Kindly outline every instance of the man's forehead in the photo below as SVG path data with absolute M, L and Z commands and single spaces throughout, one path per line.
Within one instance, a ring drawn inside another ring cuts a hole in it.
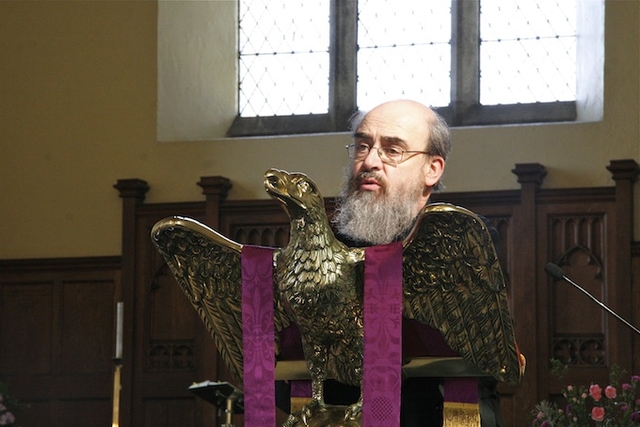
M 408 121 L 400 117 L 395 117 L 392 115 L 382 115 L 375 112 L 371 112 L 366 115 L 358 127 L 357 132 L 369 135 L 399 136 L 408 131 L 412 127 Z
M 357 140 L 365 140 L 372 143 L 378 138 L 383 144 L 395 144 L 405 146 L 407 145 L 407 141 L 399 136 L 392 136 L 383 134 L 373 135 L 369 133 L 365 132 L 356 132 L 353 137 Z
M 429 130 L 424 126 L 424 122 L 420 122 L 407 117 L 381 116 L 377 114 L 369 113 L 362 121 L 356 130 L 354 136 L 374 140 L 378 139 L 383 142 L 407 145 L 411 143 L 422 143 L 426 138 Z

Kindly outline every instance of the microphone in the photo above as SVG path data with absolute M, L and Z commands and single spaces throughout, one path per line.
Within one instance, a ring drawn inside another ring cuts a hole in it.
M 640 330 L 631 324 L 612 310 L 607 306 L 601 302 L 586 290 L 580 286 L 575 282 L 565 275 L 563 270 L 557 265 L 553 263 L 549 262 L 545 267 L 545 272 L 554 278 L 559 280 L 563 280 L 569 283 L 585 294 L 599 305 L 608 312 L 626 325 L 630 328 L 635 332 L 640 335 Z

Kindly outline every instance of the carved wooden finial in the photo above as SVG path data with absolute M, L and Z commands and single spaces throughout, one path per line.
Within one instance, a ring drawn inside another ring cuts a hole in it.
M 139 203 L 143 202 L 150 188 L 146 181 L 139 179 L 122 179 L 117 181 L 117 182 L 113 187 L 118 190 L 121 198 L 134 198 Z
M 615 181 L 622 180 L 628 180 L 634 182 L 637 176 L 640 171 L 638 163 L 632 159 L 624 159 L 622 160 L 611 160 L 609 166 L 607 166 L 607 170 L 611 171 L 612 177 Z
M 518 178 L 518 183 L 523 184 L 533 183 L 539 186 L 542 184 L 543 180 L 547 173 L 546 168 L 542 164 L 536 163 L 522 163 L 520 164 L 516 164 L 514 169 L 512 171 Z

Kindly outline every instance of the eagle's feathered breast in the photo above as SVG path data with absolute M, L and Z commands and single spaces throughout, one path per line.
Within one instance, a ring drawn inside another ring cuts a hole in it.
M 308 190 L 304 195 L 304 205 L 292 195 L 293 191 L 283 182 L 287 177 L 279 177 L 281 186 L 275 186 L 276 177 L 272 177 L 271 184 L 278 189 L 277 198 L 281 200 L 291 217 L 290 242 L 280 252 L 276 261 L 275 277 L 282 304 L 300 329 L 305 357 L 312 373 L 324 379 L 330 377 L 352 385 L 360 385 L 362 358 L 361 353 L 354 353 L 353 348 L 362 348 L 363 327 L 362 320 L 362 281 L 357 281 L 358 269 L 362 269 L 363 251 L 359 249 L 351 249 L 336 239 L 330 228 L 326 215 L 318 215 L 317 209 L 307 209 L 323 203 L 321 195 L 316 191 Z M 293 183 L 296 179 L 287 179 L 287 183 Z

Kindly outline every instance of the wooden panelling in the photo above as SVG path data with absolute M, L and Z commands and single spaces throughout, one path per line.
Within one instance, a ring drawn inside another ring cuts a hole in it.
M 273 200 L 225 201 L 231 183 L 223 177 L 203 177 L 197 184 L 202 188 L 205 201 L 184 203 L 144 204 L 149 185 L 140 179 L 118 181 L 115 186 L 123 200 L 122 258 L 0 261 L 0 379 L 10 380 L 12 392 L 31 406 L 20 416 L 23 427 L 78 425 L 109 425 L 111 410 L 115 302 L 123 300 L 125 308 L 124 347 L 120 426 L 127 427 L 171 425 L 189 427 L 215 426 L 221 423 L 214 407 L 191 394 L 187 387 L 194 381 L 230 379 L 208 333 L 149 239 L 152 226 L 160 219 L 174 214 L 197 218 L 238 242 L 279 247 L 287 243 L 289 220 L 280 205 Z M 556 399 L 562 385 L 549 371 L 551 356 L 563 360 L 570 368 L 566 381 L 582 384 L 603 380 L 614 363 L 631 372 L 640 374 L 640 338 L 569 284 L 552 279 L 543 271 L 547 261 L 559 264 L 570 277 L 637 326 L 640 322 L 640 243 L 632 244 L 632 184 L 639 169 L 634 161 L 614 161 L 608 166 L 616 185 L 602 188 L 543 189 L 546 168 L 538 164 L 519 164 L 512 170 L 521 186 L 519 190 L 435 194 L 433 200 L 458 204 L 486 217 L 496 229 L 500 238 L 497 248 L 505 275 L 518 345 L 527 358 L 527 373 L 517 387 L 500 386 L 502 415 L 507 426 L 528 425 L 530 411 L 539 399 Z M 326 198 L 327 211 L 331 215 L 336 201 Z M 242 427 L 242 416 L 235 416 L 236 425 Z
M 133 326 L 126 339 L 131 343 L 131 359 L 134 363 L 125 375 L 130 375 L 131 393 L 125 396 L 131 406 L 123 406 L 124 411 L 121 426 L 146 426 L 175 425 L 193 427 L 211 425 L 215 416 L 215 408 L 199 399 L 187 389 L 192 383 L 207 380 L 216 380 L 217 355 L 214 345 L 203 324 L 177 284 L 161 256 L 152 244 L 150 237 L 151 229 L 156 222 L 169 215 L 182 215 L 204 220 L 206 211 L 205 202 L 159 206 L 140 205 L 131 221 L 135 222 L 135 237 L 132 256 L 136 261 L 133 267 L 133 287 L 125 298 L 134 309 Z
M 183 399 L 162 399 L 164 398 L 152 399 L 145 399 L 143 404 L 144 418 L 144 422 L 143 426 L 148 427 L 160 427 L 164 426 L 179 427 L 190 427 L 195 425 L 195 400 L 191 398 Z M 211 425 L 216 420 L 212 418 L 210 421 Z
M 119 293 L 119 258 L 64 260 L 39 260 L 2 262 L 0 280 L 0 379 L 10 384 L 10 392 L 24 404 L 16 414 L 21 426 L 28 427 L 75 425 L 108 425 L 111 421 L 112 378 L 114 347 L 115 304 Z
M 636 327 L 640 329 L 640 242 L 635 242 L 632 246 L 632 290 L 630 298 L 631 305 L 635 308 L 630 316 L 629 321 Z M 636 335 L 632 341 L 632 368 L 630 372 L 637 374 L 640 372 L 640 340 Z
M 26 366 L 31 375 L 50 375 L 53 369 L 51 356 L 54 345 L 54 314 L 55 304 L 54 285 L 50 283 L 27 282 L 23 283 L 3 284 L 2 289 L 2 298 L 0 310 L 2 321 L 0 332 L 2 343 L 0 347 L 0 357 L 3 374 L 8 376 L 28 373 Z
M 538 341 L 545 344 L 539 348 L 540 365 L 536 372 L 538 383 L 543 386 L 539 393 L 539 398 L 559 399 L 562 386 L 568 382 L 587 385 L 594 381 L 605 383 L 612 363 L 628 366 L 629 361 L 615 356 L 616 336 L 610 332 L 619 328 L 620 324 L 590 299 L 566 281 L 560 281 L 542 274 L 538 281 L 538 301 L 545 302 L 538 307 Z M 615 214 L 616 206 L 615 193 L 612 188 L 608 199 L 592 200 L 587 204 L 582 202 L 554 200 L 548 203 L 541 203 L 538 208 L 538 240 L 540 247 L 540 262 L 544 260 L 558 264 L 567 275 L 604 303 L 614 307 L 612 295 L 617 290 L 611 272 L 615 267 L 611 247 L 615 245 Z M 561 381 L 550 372 L 550 358 L 558 359 L 571 367 L 567 376 Z

